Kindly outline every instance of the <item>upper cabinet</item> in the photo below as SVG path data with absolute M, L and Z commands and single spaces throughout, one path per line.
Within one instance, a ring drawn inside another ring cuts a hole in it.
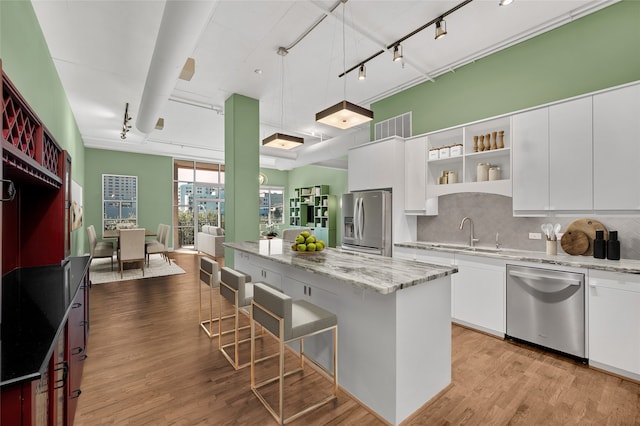
M 548 161 L 549 155 L 549 129 L 548 108 L 544 108 L 517 114 L 513 118 L 513 207 L 514 211 L 548 210 L 549 206 L 548 196 L 549 182 L 549 165 Z
M 397 185 L 397 173 L 396 164 L 399 162 L 404 162 L 404 146 L 400 138 L 392 137 L 394 138 L 385 139 L 364 144 L 348 150 L 348 190 L 353 191 L 392 188 Z
M 588 211 L 593 208 L 592 139 L 592 103 L 591 96 L 517 114 L 513 118 L 514 145 L 513 150 L 513 210 L 520 215 L 542 213 L 552 211 Z
M 603 93 L 593 96 L 594 181 L 594 210 L 640 210 L 640 189 L 637 184 L 640 178 L 640 85 L 634 85 Z
M 506 116 L 483 121 L 432 133 L 427 135 L 428 155 L 427 178 L 427 196 L 431 197 L 460 192 L 483 192 L 511 196 L 511 161 L 510 152 L 511 128 L 510 117 Z
M 427 140 L 426 136 L 421 136 L 405 140 L 404 160 L 405 198 L 404 209 L 407 214 L 426 214 L 428 209 L 428 204 L 426 191 L 427 155 Z M 437 201 L 435 205 L 436 209 L 435 214 L 437 214 Z
M 551 213 L 585 213 L 634 211 L 640 209 L 640 191 L 635 183 L 640 179 L 640 119 L 640 85 L 634 85 L 543 107 L 514 115 L 513 120 L 513 205 L 514 215 L 545 215 Z
M 0 216 L 2 220 L 2 275 L 16 268 L 56 264 L 70 255 L 70 214 L 71 157 L 58 144 L 30 106 L 3 72 L 1 85 L 2 99 L 1 111 L 2 117 L 0 128 L 2 137 L 0 150 L 2 154 L 3 200 L 0 206 Z M 12 197 L 6 197 L 4 186 L 8 187 L 9 181 L 14 189 Z
M 593 205 L 593 193 L 592 189 L 593 173 L 592 124 L 592 100 L 590 96 L 572 101 L 549 106 L 549 206 L 551 210 L 568 210 L 573 211 L 590 210 Z

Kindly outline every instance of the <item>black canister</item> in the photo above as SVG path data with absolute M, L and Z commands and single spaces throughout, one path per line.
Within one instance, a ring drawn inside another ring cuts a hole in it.
M 605 259 L 607 252 L 607 241 L 604 240 L 604 230 L 596 230 L 596 235 L 595 239 L 593 243 L 594 244 L 593 255 L 594 258 Z
M 609 239 L 607 243 L 607 249 L 606 256 L 607 254 L 607 259 L 612 260 L 620 260 L 620 243 L 618 239 L 617 231 L 609 231 Z

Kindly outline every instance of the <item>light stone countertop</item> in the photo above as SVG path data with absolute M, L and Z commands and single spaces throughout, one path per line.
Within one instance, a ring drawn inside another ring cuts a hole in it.
M 375 291 L 382 294 L 390 294 L 402 289 L 420 284 L 456 273 L 458 269 L 454 266 L 434 265 L 409 261 L 387 257 L 351 252 L 333 248 L 326 248 L 321 252 L 309 254 L 295 252 L 291 250 L 289 243 L 280 239 L 239 242 L 225 242 L 224 246 L 279 263 L 348 283 L 359 288 Z
M 575 256 L 566 254 L 548 255 L 544 252 L 518 250 L 506 249 L 502 248 L 498 249 L 487 247 L 475 247 L 475 249 L 468 246 L 455 244 L 431 242 L 401 242 L 393 244 L 396 247 L 413 248 L 418 249 L 457 253 L 467 255 L 519 261 L 536 262 L 536 263 L 558 265 L 580 268 L 594 269 L 612 272 L 616 272 L 636 274 L 640 274 L 640 260 L 623 259 L 619 260 L 597 259 L 590 256 Z

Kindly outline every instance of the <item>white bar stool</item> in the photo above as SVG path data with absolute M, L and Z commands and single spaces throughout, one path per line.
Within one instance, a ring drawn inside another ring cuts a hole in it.
M 253 298 L 251 305 L 251 389 L 279 424 L 285 424 L 337 398 L 338 344 L 337 336 L 338 328 L 336 315 L 304 300 L 293 301 L 291 297 L 272 288 L 262 283 L 255 283 Z M 284 378 L 303 370 L 305 358 L 309 360 L 327 375 L 333 382 L 333 393 L 284 419 Z M 333 330 L 333 373 L 312 358 L 305 355 L 303 341 L 305 337 Z M 279 340 L 279 353 L 255 360 L 255 321 L 265 328 Z M 255 384 L 255 370 L 256 364 L 274 356 L 279 356 L 279 375 Z M 284 355 L 285 345 L 296 340 L 299 342 L 300 367 L 285 373 L 284 368 Z M 278 411 L 274 410 L 258 389 L 279 380 Z
M 237 370 L 247 366 L 251 363 L 249 361 L 240 365 L 239 358 L 239 344 L 249 342 L 250 338 L 239 340 L 239 332 L 250 327 L 250 325 L 239 327 L 239 313 L 242 312 L 247 315 L 246 309 L 251 303 L 253 296 L 253 284 L 250 276 L 228 267 L 221 268 L 220 293 L 220 312 L 222 312 L 222 303 L 224 298 L 234 306 L 234 313 L 224 318 L 234 318 L 234 325 L 233 329 L 224 331 L 220 328 L 220 333 L 224 334 L 234 332 L 234 342 L 219 346 L 221 352 L 233 367 Z M 226 350 L 233 346 L 233 357 Z
M 218 272 L 218 262 L 205 257 L 200 257 L 200 268 L 199 275 L 196 279 L 199 287 L 199 303 L 198 318 L 200 327 L 204 330 L 208 337 L 212 339 L 219 336 L 221 331 L 221 319 L 232 318 L 231 314 L 220 318 L 220 311 L 214 316 L 213 304 L 215 296 L 214 289 L 218 289 L 218 297 L 220 297 L 219 292 L 220 282 Z M 209 289 L 209 314 L 208 319 L 203 319 L 202 304 L 202 292 L 201 283 L 205 283 Z M 214 323 L 217 323 L 217 331 L 214 332 Z M 233 332 L 230 329 L 227 333 Z

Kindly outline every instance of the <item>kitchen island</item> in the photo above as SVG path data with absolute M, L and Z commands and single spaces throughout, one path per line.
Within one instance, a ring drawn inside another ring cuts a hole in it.
M 308 254 L 293 252 L 287 243 L 280 239 L 226 243 L 226 247 L 234 249 L 234 267 L 252 276 L 253 283 L 261 281 L 280 289 L 295 299 L 305 299 L 335 313 L 339 324 L 339 342 L 338 379 L 340 387 L 352 395 L 390 424 L 399 424 L 451 383 L 451 302 L 450 275 L 458 271 L 455 266 L 431 265 L 328 248 L 321 252 Z M 305 350 L 327 367 L 331 368 L 332 351 L 331 336 L 318 335 L 305 341 Z

